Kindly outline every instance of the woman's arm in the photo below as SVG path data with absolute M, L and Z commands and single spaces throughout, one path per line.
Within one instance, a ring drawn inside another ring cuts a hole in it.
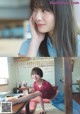
M 9 100 L 8 101 L 8 102 L 12 102 L 12 105 L 23 102 L 27 102 L 25 101 L 30 100 L 36 97 L 39 97 L 40 98 L 40 102 L 42 107 L 42 112 L 45 112 L 44 107 L 44 105 L 43 100 L 41 96 L 42 96 L 42 93 L 39 91 L 32 93 L 26 96 L 24 96 L 22 97 Z
M 41 43 L 41 42 L 38 41 L 33 38 L 30 43 L 29 49 L 27 55 L 27 57 L 36 57 L 39 49 L 39 47 Z
M 42 97 L 40 97 L 40 101 L 42 108 L 42 112 L 39 113 L 41 114 L 45 114 L 46 112 L 44 108 L 44 103 Z

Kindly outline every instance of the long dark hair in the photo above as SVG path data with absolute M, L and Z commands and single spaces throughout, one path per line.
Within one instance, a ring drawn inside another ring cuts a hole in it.
M 55 16 L 55 22 L 56 20 L 55 27 L 53 32 L 54 36 L 54 40 L 52 35 L 51 39 L 52 37 L 51 41 L 52 39 L 52 44 L 54 44 L 57 54 L 58 57 L 62 56 L 66 57 L 67 56 L 71 57 L 69 56 L 76 56 L 76 41 L 77 31 L 77 27 L 75 23 L 73 9 L 73 5 L 71 4 L 72 0 L 65 0 L 66 3 L 64 4 L 50 4 L 50 2 L 59 3 L 57 2 L 61 3 L 59 2 L 64 2 L 64 0 L 31 0 L 30 5 L 32 12 L 34 8 L 42 8 L 48 11 L 54 12 L 53 13 Z M 49 56 L 47 46 L 47 42 L 48 34 L 46 33 L 45 37 L 46 37 L 42 43 L 41 44 L 39 50 L 43 57 L 44 56 Z M 66 4 L 67 3 L 69 4 Z

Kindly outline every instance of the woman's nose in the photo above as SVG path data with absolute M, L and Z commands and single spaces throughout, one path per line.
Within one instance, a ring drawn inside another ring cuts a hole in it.
M 36 76 L 36 74 L 34 74 L 34 79 Z
M 36 21 L 38 21 L 42 20 L 42 16 L 41 12 L 37 12 L 35 17 Z

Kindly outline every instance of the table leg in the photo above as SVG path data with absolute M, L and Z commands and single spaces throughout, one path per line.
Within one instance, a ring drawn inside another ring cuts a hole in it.
M 29 101 L 26 105 L 26 110 L 25 114 L 30 114 L 29 105 Z

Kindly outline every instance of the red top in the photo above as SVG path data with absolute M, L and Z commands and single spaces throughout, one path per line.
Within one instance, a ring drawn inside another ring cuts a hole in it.
M 37 92 L 35 91 L 40 91 L 42 94 L 42 98 L 46 98 L 49 99 L 53 98 L 56 94 L 56 88 L 54 91 L 53 87 L 48 81 L 44 80 L 43 81 L 42 85 L 39 89 L 37 82 L 34 82 L 34 91 Z

